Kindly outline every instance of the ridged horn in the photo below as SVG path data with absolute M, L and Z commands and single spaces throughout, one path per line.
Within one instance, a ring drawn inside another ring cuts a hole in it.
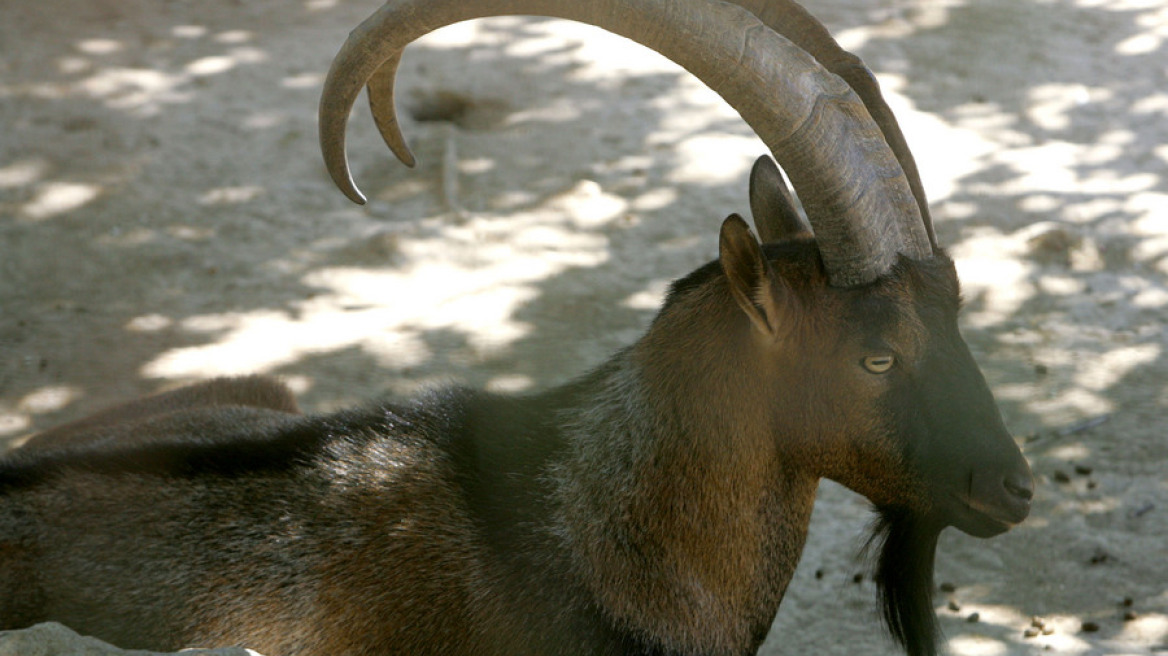
M 887 272 L 901 252 L 914 259 L 928 259 L 933 253 L 910 184 L 882 132 L 852 88 L 802 49 L 761 22 L 756 15 L 739 5 L 711 0 L 391 0 L 354 30 L 334 60 L 325 83 L 320 111 L 321 146 L 330 176 L 350 199 L 361 204 L 365 199 L 353 182 L 345 156 L 345 130 L 350 110 L 362 86 L 369 82 L 371 104 L 384 140 L 406 165 L 414 162 L 397 123 L 393 99 L 394 76 L 403 50 L 412 41 L 443 26 L 476 18 L 501 15 L 542 15 L 591 24 L 652 48 L 689 71 L 720 95 L 744 118 L 788 173 L 813 226 L 832 285 L 847 287 L 868 283 Z
M 925 193 L 917 165 L 897 120 L 883 97 L 878 83 L 871 71 L 859 57 L 843 49 L 823 24 L 799 4 L 790 0 L 725 0 L 743 7 L 758 17 L 762 22 L 806 51 L 829 71 L 841 77 L 858 95 L 884 135 L 907 177 L 932 246 L 938 246 Z

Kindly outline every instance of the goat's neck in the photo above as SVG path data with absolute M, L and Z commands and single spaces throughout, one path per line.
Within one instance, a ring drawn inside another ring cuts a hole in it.
M 669 641 L 661 646 L 683 653 L 752 653 L 764 637 L 803 549 L 817 478 L 784 464 L 774 437 L 763 430 L 765 422 L 742 414 L 765 410 L 726 406 L 726 395 L 733 394 L 705 371 L 685 371 L 683 366 L 661 370 L 635 347 L 610 362 L 584 385 L 576 405 L 561 412 L 569 454 L 555 469 L 559 527 L 582 577 L 609 615 L 647 638 Z

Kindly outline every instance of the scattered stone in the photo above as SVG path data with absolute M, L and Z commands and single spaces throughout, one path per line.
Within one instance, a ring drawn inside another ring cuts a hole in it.
M 1126 610 L 1123 614 L 1123 621 L 1128 622 L 1138 619 L 1138 614 L 1131 610 Z
M 955 584 L 947 582 L 942 582 L 939 587 L 942 592 L 949 593 L 955 592 L 957 588 Z
M 1040 635 L 1040 630 L 1034 627 L 1030 627 L 1025 629 L 1023 633 L 1023 638 L 1034 638 Z
M 948 601 L 948 610 L 955 612 L 959 612 L 962 608 L 954 601 Z
M 1031 257 L 1040 263 L 1049 265 L 1070 266 L 1071 262 L 1071 252 L 1081 244 L 1083 240 L 1081 236 L 1071 230 L 1061 226 L 1047 226 L 1042 232 L 1027 240 Z
M 487 130 L 502 124 L 510 113 L 508 103 L 494 98 L 477 98 L 463 93 L 442 89 L 415 92 L 414 97 L 406 109 L 413 119 L 419 122 L 441 122 L 450 123 L 467 130 Z
M 1049 372 L 1049 368 L 1044 364 L 1039 363 L 1034 366 L 1035 374 L 1041 377 L 1046 376 Z
M 1094 553 L 1089 560 L 1089 564 L 1094 565 L 1102 564 L 1111 561 L 1112 557 L 1108 552 L 1101 547 L 1097 547 Z
M 1091 633 L 1096 632 L 1100 630 L 1100 626 L 1098 623 L 1091 621 L 1084 621 L 1081 626 L 1081 630 L 1084 632 Z
M 966 620 L 969 623 L 978 623 L 980 620 L 980 615 L 978 612 L 974 612 L 967 617 Z
M 1056 482 L 1061 483 L 1069 483 L 1071 480 L 1070 476 L 1065 472 L 1061 470 L 1056 470 L 1053 474 L 1053 478 Z
M 1031 618 L 1031 627 L 1041 629 L 1045 627 L 1046 623 L 1044 619 L 1040 617 L 1035 616 Z
M 1085 465 L 1076 465 L 1074 468 L 1075 473 L 1084 476 L 1088 476 L 1093 472 L 1093 468 L 1089 466 Z

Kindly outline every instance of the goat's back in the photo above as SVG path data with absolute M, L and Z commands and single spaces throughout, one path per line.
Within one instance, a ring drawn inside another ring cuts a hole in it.
M 304 417 L 261 407 L 197 405 L 191 408 L 144 414 L 122 424 L 105 422 L 14 453 L 0 463 L 0 630 L 52 619 L 127 648 L 171 649 L 188 646 L 244 645 L 270 654 L 367 654 L 371 645 L 393 645 L 403 653 L 456 651 L 477 639 L 467 622 L 470 591 L 481 576 L 470 523 L 441 445 L 432 436 L 458 434 L 430 415 L 403 416 L 381 407 L 334 417 Z

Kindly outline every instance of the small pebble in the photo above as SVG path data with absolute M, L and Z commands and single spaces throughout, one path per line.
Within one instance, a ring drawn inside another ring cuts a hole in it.
M 1044 628 L 1046 624 L 1044 619 L 1040 617 L 1034 616 L 1031 620 L 1031 627 L 1035 628 L 1040 629 Z
M 1048 366 L 1044 364 L 1039 363 L 1034 366 L 1035 373 L 1039 376 L 1044 376 L 1048 374 L 1049 370 Z
M 1053 478 L 1056 482 L 1063 483 L 1068 483 L 1071 479 L 1069 475 L 1065 472 L 1061 470 L 1056 470 L 1053 474 Z
M 1081 630 L 1084 632 L 1095 632 L 1099 631 L 1100 627 L 1098 623 L 1091 621 L 1084 621 L 1081 626 Z
M 942 592 L 951 593 L 956 591 L 957 587 L 954 583 L 944 582 L 940 584 L 940 589 Z
M 1023 634 L 1024 638 L 1032 638 L 1037 637 L 1040 633 L 1039 629 L 1032 627 L 1025 629 Z
M 980 621 L 980 613 L 974 612 L 967 617 L 966 620 L 969 623 L 976 623 Z
M 1093 472 L 1093 468 L 1089 466 L 1085 465 L 1076 465 L 1074 469 L 1076 474 L 1084 476 L 1088 476 Z
M 1134 602 L 1133 598 L 1129 596 L 1124 598 L 1120 604 L 1125 607 L 1129 607 L 1133 606 Z
M 1098 549 L 1095 553 L 1089 560 L 1089 563 L 1093 565 L 1102 564 L 1108 562 L 1111 558 L 1110 554 L 1102 549 Z
M 1123 620 L 1126 622 L 1137 620 L 1138 616 L 1133 610 L 1128 610 L 1123 613 Z
M 954 612 L 958 612 L 962 609 L 957 603 L 953 601 L 948 601 L 948 609 Z
M 1055 632 L 1053 627 L 1046 626 L 1048 627 L 1044 627 L 1041 631 L 1042 635 L 1051 635 Z

